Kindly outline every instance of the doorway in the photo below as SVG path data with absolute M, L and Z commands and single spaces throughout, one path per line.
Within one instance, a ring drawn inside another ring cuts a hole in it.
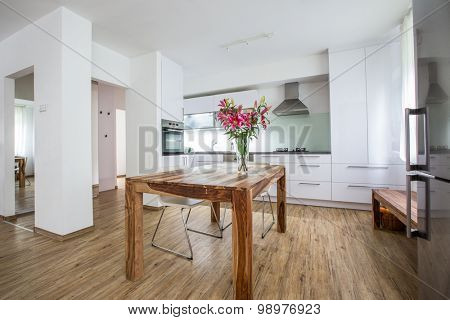
M 14 148 L 14 192 L 15 218 L 9 222 L 27 231 L 34 232 L 35 220 L 35 136 L 34 79 L 34 74 L 33 69 L 27 69 L 13 76 L 14 82 L 14 112 L 12 113 Z
M 125 119 L 126 115 L 125 106 L 125 88 L 109 84 L 104 82 L 92 81 L 92 149 L 93 185 L 93 193 L 94 197 L 105 191 L 108 191 L 123 187 L 126 167 L 126 134 Z

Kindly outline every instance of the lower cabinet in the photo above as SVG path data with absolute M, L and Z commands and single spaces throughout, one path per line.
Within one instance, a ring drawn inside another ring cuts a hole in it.
M 286 170 L 286 197 L 291 199 L 308 200 L 318 200 L 331 201 L 331 155 L 311 154 L 306 155 L 300 154 L 263 154 L 261 155 L 255 155 L 255 163 L 267 163 L 275 165 L 284 165 Z M 270 195 L 276 197 L 278 192 L 275 184 L 269 190 Z M 296 201 L 287 201 L 294 203 Z
M 406 182 L 406 169 L 405 165 L 383 165 L 333 164 L 332 169 L 332 201 L 366 204 L 372 203 L 372 189 L 381 189 L 379 188 L 404 190 Z
M 402 185 L 406 184 L 406 165 L 370 165 L 362 164 L 364 165 L 356 164 L 333 164 L 333 169 L 332 181 L 340 183 L 340 182 L 369 184 L 382 185 Z
M 163 167 L 164 170 L 168 170 L 184 168 L 189 168 L 193 166 L 194 155 L 169 155 L 168 156 L 164 156 L 162 157 Z
M 193 162 L 193 166 L 212 165 L 218 163 L 222 163 L 224 162 L 224 158 L 223 154 L 195 154 L 194 157 Z
M 369 204 L 372 202 L 372 189 L 384 189 L 405 190 L 405 186 L 401 185 L 377 185 L 369 184 L 347 183 L 336 183 L 332 182 L 332 199 L 333 201 L 354 203 Z
M 331 182 L 322 182 L 300 181 L 289 181 L 289 185 L 290 193 L 286 196 L 295 198 L 317 200 L 327 200 L 327 201 L 331 200 Z

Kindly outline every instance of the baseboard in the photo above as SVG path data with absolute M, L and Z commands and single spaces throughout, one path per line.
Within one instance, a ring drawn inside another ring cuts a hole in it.
M 94 184 L 96 185 L 92 185 L 93 197 L 93 198 L 97 198 L 99 194 L 99 184 Z
M 5 221 L 9 222 L 18 220 L 17 219 L 17 216 L 15 215 L 10 216 L 6 216 L 0 215 L 0 221 Z
M 47 237 L 61 242 L 64 241 L 80 236 L 89 232 L 93 231 L 95 227 L 91 226 L 74 232 L 66 235 L 61 235 L 50 232 L 37 227 L 34 227 L 34 232 Z

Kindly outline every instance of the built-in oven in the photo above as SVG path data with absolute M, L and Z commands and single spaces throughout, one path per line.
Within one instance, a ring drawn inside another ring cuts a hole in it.
M 182 154 L 184 153 L 184 125 L 182 122 L 178 122 L 169 120 L 162 120 L 162 151 L 163 155 L 167 155 Z

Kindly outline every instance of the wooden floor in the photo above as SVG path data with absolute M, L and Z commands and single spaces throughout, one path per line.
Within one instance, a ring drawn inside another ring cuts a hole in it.
M 159 212 L 146 210 L 144 216 L 145 224 L 145 275 L 143 280 L 131 283 L 125 279 L 124 206 L 124 191 L 120 182 L 118 190 L 104 192 L 94 201 L 95 231 L 77 238 L 60 243 L 5 223 L 0 223 L 0 299 L 232 299 L 231 258 L 231 229 L 225 230 L 224 239 L 215 239 L 190 232 L 194 253 L 194 262 L 188 261 L 160 251 L 150 246 L 151 237 L 159 217 Z M 416 242 L 406 238 L 401 234 L 373 230 L 370 212 L 288 205 L 288 227 L 286 235 L 277 233 L 275 227 L 264 239 L 260 239 L 261 221 L 261 205 L 255 202 L 254 233 L 254 299 L 413 299 L 417 297 L 416 262 Z M 187 245 L 183 241 L 182 225 L 178 212 L 171 210 L 163 222 L 157 242 L 181 250 L 188 250 Z M 208 208 L 196 208 L 191 217 L 192 226 L 213 231 Z

